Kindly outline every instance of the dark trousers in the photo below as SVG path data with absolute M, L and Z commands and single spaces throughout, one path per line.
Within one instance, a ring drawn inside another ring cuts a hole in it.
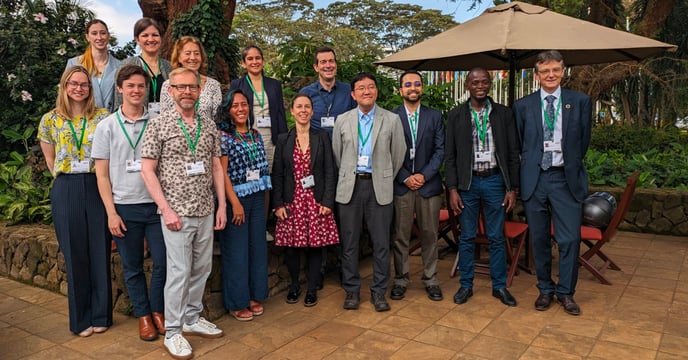
M 315 248 L 307 247 L 303 248 L 287 247 L 285 250 L 285 262 L 291 277 L 291 283 L 290 288 L 297 291 L 300 288 L 299 281 L 301 258 L 301 253 L 305 254 L 306 262 L 306 271 L 308 279 L 308 286 L 307 288 L 309 293 L 316 293 L 317 289 L 321 282 L 321 278 L 322 248 L 317 247 Z
M 550 168 L 549 170 L 540 172 L 538 183 L 532 196 L 524 203 L 533 249 L 534 262 L 538 281 L 537 286 L 542 294 L 574 295 L 578 277 L 578 258 L 580 247 L 580 230 L 582 214 L 582 204 L 577 201 L 570 192 L 563 169 L 559 168 Z M 559 253 L 559 280 L 556 284 L 551 278 L 552 254 L 551 223 L 554 227 Z
M 115 204 L 117 212 L 127 227 L 122 238 L 114 237 L 122 264 L 124 279 L 134 311 L 134 316 L 139 317 L 149 315 L 153 312 L 164 312 L 164 288 L 166 276 L 166 250 L 161 227 L 161 218 L 157 211 L 157 205 L 153 203 L 145 203 L 141 204 Z M 149 296 L 145 273 L 143 268 L 144 256 L 144 236 L 147 240 L 153 262 L 150 284 L 150 296 Z
M 389 257 L 390 241 L 390 229 L 393 216 L 393 204 L 379 205 L 376 200 L 372 180 L 357 179 L 351 200 L 348 204 L 338 203 L 340 240 L 342 248 L 342 287 L 348 292 L 359 292 L 361 285 L 359 269 L 359 245 L 364 219 L 368 228 L 373 249 L 373 280 L 371 284 L 371 291 L 381 295 L 385 295 L 390 279 L 390 261 Z
M 57 239 L 64 257 L 67 272 L 70 331 L 77 334 L 91 326 L 108 327 L 112 325 L 112 300 L 110 258 L 111 249 L 110 238 L 107 227 L 106 213 L 98 191 L 95 174 L 60 174 L 55 180 L 50 193 L 52 215 Z

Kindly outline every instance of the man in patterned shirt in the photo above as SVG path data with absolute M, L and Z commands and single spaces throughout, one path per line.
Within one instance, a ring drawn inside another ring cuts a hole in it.
M 175 108 L 164 112 L 150 122 L 144 137 L 142 148 L 142 174 L 145 184 L 161 215 L 163 233 L 167 251 L 167 281 L 165 287 L 165 322 L 166 332 L 164 346 L 174 359 L 190 359 L 193 355 L 191 346 L 182 334 L 214 338 L 223 336 L 223 331 L 200 316 L 203 308 L 202 299 L 206 281 L 211 271 L 212 257 L 213 230 L 222 230 L 226 223 L 226 207 L 224 187 L 224 176 L 220 162 L 220 140 L 213 120 L 196 114 L 195 106 L 200 90 L 197 74 L 193 70 L 178 68 L 170 73 L 169 95 L 175 100 Z M 213 220 L 213 186 L 219 204 Z

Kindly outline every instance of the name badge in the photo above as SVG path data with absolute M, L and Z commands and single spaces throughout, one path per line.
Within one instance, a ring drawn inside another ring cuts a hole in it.
M 410 150 L 409 148 L 409 155 L 411 160 L 413 160 L 415 157 L 415 150 L 416 150 L 415 148 L 411 148 Z
M 270 128 L 271 126 L 271 118 L 269 117 L 257 117 L 257 121 L 256 123 L 258 128 Z
M 303 189 L 308 189 L 314 187 L 314 177 L 315 176 L 311 175 L 301 179 L 301 184 Z
M 249 170 L 247 171 L 247 175 L 246 177 L 247 181 L 256 181 L 260 179 L 260 171 L 257 169 L 253 169 L 255 170 Z
M 325 128 L 326 127 L 334 127 L 335 117 L 331 116 L 327 116 L 329 117 L 321 117 L 321 127 Z
M 544 151 L 547 152 L 560 152 L 562 151 L 561 142 L 551 141 L 544 141 Z
M 360 166 L 367 167 L 369 162 L 369 157 L 364 155 L 359 155 L 358 158 L 357 165 Z
M 87 159 L 82 161 L 74 160 L 71 161 L 71 173 L 85 173 L 89 172 L 90 168 L 90 159 Z
M 87 136 L 87 141 L 91 143 L 92 143 L 94 138 L 94 134 L 90 134 L 88 135 Z
M 197 176 L 202 175 L 206 173 L 204 166 L 204 163 L 201 161 L 198 161 L 194 162 L 186 163 L 185 168 L 186 166 L 186 175 L 189 176 Z
M 149 119 L 152 119 L 156 117 L 160 114 L 160 103 L 158 102 L 151 102 L 149 103 L 148 104 L 148 109 Z
M 492 152 L 490 151 L 479 151 L 475 153 L 475 161 L 478 162 L 490 162 L 492 158 Z
M 131 160 L 126 160 L 126 172 L 131 173 L 136 172 L 140 172 L 141 170 L 141 161 L 140 159 L 136 160 L 130 159 Z

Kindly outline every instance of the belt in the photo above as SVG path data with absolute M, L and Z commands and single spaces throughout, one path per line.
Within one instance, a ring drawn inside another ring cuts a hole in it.
M 551 166 L 546 170 L 544 171 L 563 171 L 564 169 L 564 167 L 562 166 Z
M 356 178 L 359 179 L 364 180 L 368 180 L 372 179 L 372 174 L 370 173 L 356 173 Z
M 473 176 L 482 177 L 488 177 L 499 174 L 500 172 L 499 168 L 498 167 L 494 167 L 494 168 L 479 171 L 475 170 L 472 171 Z

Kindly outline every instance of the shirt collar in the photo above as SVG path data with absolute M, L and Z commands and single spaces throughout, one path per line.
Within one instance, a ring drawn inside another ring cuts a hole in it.
M 376 107 L 376 105 L 374 105 L 372 109 L 366 114 L 369 115 L 370 119 L 373 119 L 375 115 Z M 358 112 L 358 117 L 359 121 L 363 118 L 361 117 L 365 114 L 363 111 L 362 112 L 360 108 L 361 107 L 357 108 Z
M 545 98 L 545 97 L 549 95 L 553 95 L 555 96 L 557 100 L 561 99 L 561 86 L 559 86 L 552 94 L 548 93 L 543 89 L 541 87 L 540 92 L 540 96 L 542 101 L 546 101 Z

